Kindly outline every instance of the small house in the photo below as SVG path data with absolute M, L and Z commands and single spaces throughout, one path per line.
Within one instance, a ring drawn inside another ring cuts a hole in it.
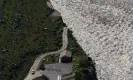
M 61 63 L 71 63 L 72 61 L 72 53 L 69 51 L 66 50 L 64 51 L 60 54 Z

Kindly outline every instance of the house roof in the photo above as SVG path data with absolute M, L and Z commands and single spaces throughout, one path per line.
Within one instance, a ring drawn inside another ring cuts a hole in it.
M 71 57 L 72 55 L 72 53 L 70 51 L 66 50 L 64 50 L 64 51 L 60 53 L 60 57 L 66 56 Z

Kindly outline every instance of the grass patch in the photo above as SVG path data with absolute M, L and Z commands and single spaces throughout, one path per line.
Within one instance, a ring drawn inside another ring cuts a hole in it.
M 54 55 L 49 55 L 45 57 L 45 64 L 51 64 L 58 63 L 59 62 L 59 58 L 60 54 L 52 54 Z

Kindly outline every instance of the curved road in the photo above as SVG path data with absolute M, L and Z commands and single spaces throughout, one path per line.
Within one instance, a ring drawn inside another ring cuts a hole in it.
M 67 27 L 64 27 L 63 32 L 63 36 L 62 34 L 63 40 L 63 46 L 61 47 L 62 48 L 57 51 L 45 53 L 37 57 L 29 72 L 27 76 L 24 80 L 31 80 L 35 78 L 40 76 L 41 74 L 42 76 L 41 72 L 43 71 L 39 71 L 39 68 L 42 63 L 42 62 L 45 57 L 46 56 L 54 54 L 58 54 L 66 49 L 68 44 L 67 31 L 68 30 Z M 34 74 L 30 73 L 33 71 L 36 73 Z

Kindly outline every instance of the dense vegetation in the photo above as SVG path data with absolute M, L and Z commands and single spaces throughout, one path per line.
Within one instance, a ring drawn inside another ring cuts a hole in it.
M 75 76 L 74 75 L 75 80 L 97 80 L 96 76 L 96 72 L 94 64 L 91 59 L 92 58 L 88 58 L 85 56 L 81 56 L 79 60 L 77 61 L 79 61 L 79 65 L 76 67 Z
M 62 44 L 61 45 L 62 35 L 61 33 L 64 25 L 61 18 L 60 17 L 56 17 L 52 18 L 49 16 L 52 12 L 54 10 L 52 10 L 46 6 L 46 1 L 48 0 L 0 0 L 0 79 L 5 80 L 23 80 L 23 79 L 27 73 L 35 59 L 38 54 L 56 50 L 60 48 Z
M 61 42 L 62 38 L 62 30 L 65 25 L 63 23 L 61 17 L 50 17 L 50 14 L 54 11 L 47 7 L 46 2 L 48 0 L 0 0 L 0 79 L 5 80 L 23 80 L 24 78 L 27 74 L 36 57 L 37 56 L 42 53 L 58 50 L 62 46 Z M 73 54 L 73 56 L 79 56 L 75 59 L 78 59 L 80 55 L 81 54 L 85 54 L 83 50 L 81 48 L 77 43 L 75 38 L 72 37 L 72 33 L 73 32 L 69 31 L 69 45 L 68 50 L 70 50 Z
M 72 35 L 72 31 L 69 30 L 69 34 L 68 35 L 69 40 L 68 51 L 69 49 L 72 53 L 73 59 L 73 73 L 75 74 L 74 79 L 77 80 L 97 80 L 96 72 L 95 65 L 94 61 L 89 57 L 88 57 L 81 47 L 79 45 L 76 40 Z

